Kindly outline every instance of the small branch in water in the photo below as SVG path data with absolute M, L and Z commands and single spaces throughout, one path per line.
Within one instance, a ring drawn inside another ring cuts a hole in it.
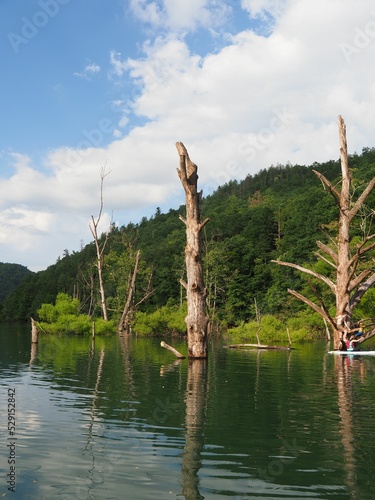
M 276 346 L 257 344 L 234 344 L 230 345 L 224 346 L 225 348 L 234 349 L 248 348 L 263 349 L 284 350 L 290 350 L 295 348 L 284 346 Z
M 174 348 L 171 346 L 167 344 L 163 341 L 161 341 L 161 347 L 163 347 L 172 352 L 176 356 L 181 359 L 185 359 L 186 357 Z

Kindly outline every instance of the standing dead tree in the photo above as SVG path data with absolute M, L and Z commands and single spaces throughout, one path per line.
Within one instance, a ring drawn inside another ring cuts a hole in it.
M 341 181 L 341 192 L 322 174 L 314 169 L 313 171 L 332 195 L 339 209 L 338 232 L 336 239 L 335 246 L 330 246 L 317 240 L 317 247 L 321 251 L 316 253 L 317 257 L 329 264 L 334 271 L 334 277 L 325 276 L 314 271 L 292 263 L 273 260 L 277 264 L 294 268 L 308 275 L 312 276 L 326 285 L 335 297 L 335 318 L 330 314 L 328 305 L 316 291 L 319 305 L 294 290 L 287 291 L 314 309 L 332 328 L 334 335 L 334 342 L 337 347 L 343 334 L 355 330 L 353 320 L 353 311 L 357 307 L 366 291 L 375 283 L 375 274 L 370 266 L 363 267 L 363 257 L 371 250 L 375 248 L 375 234 L 364 234 L 361 242 L 353 246 L 351 239 L 350 228 L 354 218 L 363 207 L 368 197 L 375 187 L 375 178 L 372 179 L 356 200 L 353 199 L 351 186 L 352 178 L 348 161 L 346 133 L 346 127 L 343 119 L 340 115 L 338 118 L 342 180 Z M 375 331 L 370 333 L 361 340 L 367 339 L 370 335 L 374 335 Z
M 133 299 L 134 299 L 134 295 L 136 286 L 136 280 L 138 273 L 139 269 L 140 255 L 140 250 L 138 250 L 136 254 L 133 272 L 132 273 L 131 279 L 129 279 L 129 283 L 125 305 L 117 328 L 120 335 L 125 333 L 129 333 L 130 329 L 130 322 L 132 317 L 139 306 L 142 303 L 150 296 L 152 295 L 154 291 L 152 287 L 152 274 L 149 275 L 147 287 L 142 297 L 135 303 Z
M 101 170 L 100 175 L 101 182 L 100 187 L 100 206 L 98 215 L 96 219 L 91 214 L 91 221 L 89 225 L 90 230 L 93 237 L 96 249 L 97 260 L 96 265 L 98 272 L 99 287 L 100 291 L 101 301 L 101 307 L 104 321 L 108 321 L 108 313 L 107 308 L 105 291 L 103 278 L 104 260 L 104 253 L 109 237 L 108 231 L 105 235 L 105 239 L 102 243 L 98 234 L 98 227 L 101 220 L 103 208 L 103 185 L 105 177 L 111 172 L 106 172 L 106 168 L 104 166 Z
M 197 166 L 190 159 L 187 151 L 183 143 L 177 141 L 176 146 L 180 159 L 180 165 L 177 171 L 186 195 L 186 219 L 180 215 L 180 218 L 186 227 L 186 237 L 185 258 L 187 282 L 181 280 L 181 283 L 186 290 L 188 311 L 185 321 L 187 327 L 188 345 L 188 354 L 189 358 L 207 358 L 208 354 L 207 347 L 207 339 L 208 317 L 206 311 L 206 296 L 207 292 L 204 285 L 202 265 L 202 254 L 201 232 L 203 227 L 209 220 L 207 217 L 202 223 L 200 205 L 202 197 L 202 191 L 198 192 L 197 187 L 198 176 L 197 173 Z

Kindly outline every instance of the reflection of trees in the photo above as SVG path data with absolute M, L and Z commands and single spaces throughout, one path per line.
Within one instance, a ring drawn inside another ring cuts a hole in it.
M 204 444 L 204 427 L 208 394 L 208 374 L 207 360 L 202 359 L 189 361 L 186 393 L 185 395 L 186 409 L 185 423 L 186 429 L 186 443 L 184 449 L 182 461 L 183 496 L 189 500 L 204 498 L 199 494 L 199 480 L 198 473 L 201 466 L 201 454 Z
M 337 378 L 338 390 L 338 400 L 341 425 L 342 442 L 344 450 L 344 461 L 346 472 L 346 482 L 352 498 L 356 499 L 361 497 L 358 488 L 356 477 L 355 446 L 354 447 L 355 438 L 353 432 L 353 416 L 352 412 L 353 404 L 353 384 L 352 377 L 353 363 L 358 363 L 361 368 L 361 362 L 358 360 L 353 360 L 347 356 L 335 356 L 335 370 Z

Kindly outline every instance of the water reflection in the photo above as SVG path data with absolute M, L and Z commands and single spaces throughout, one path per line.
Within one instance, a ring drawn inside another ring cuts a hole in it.
M 94 388 L 91 406 L 89 414 L 89 420 L 87 434 L 87 440 L 84 449 L 84 453 L 91 455 L 92 459 L 91 467 L 89 468 L 87 477 L 89 483 L 91 482 L 95 484 L 98 482 L 95 463 L 96 461 L 96 456 L 94 448 L 95 440 L 94 432 L 93 431 L 94 425 L 97 419 L 97 409 L 99 406 L 99 389 L 102 375 L 105 352 L 103 347 L 100 352 L 100 353 L 97 371 L 95 387 Z M 101 482 L 103 482 L 103 478 L 101 478 Z M 93 344 L 94 344 L 94 339 L 92 340 Z
M 205 428 L 204 428 L 207 402 L 208 398 L 208 375 L 207 360 L 190 360 L 188 368 L 187 386 L 185 396 L 186 410 L 185 421 L 186 431 L 185 438 L 186 440 L 182 458 L 182 472 L 183 494 L 186 499 L 200 499 L 204 498 L 199 491 L 199 480 L 198 473 L 202 465 L 202 460 L 201 456 L 204 445 Z
M 337 379 L 338 395 L 338 401 L 340 417 L 340 430 L 344 452 L 344 456 L 346 476 L 346 482 L 352 499 L 357 499 L 361 498 L 360 487 L 357 477 L 356 450 L 356 441 L 354 433 L 355 425 L 353 411 L 354 388 L 355 384 L 353 380 L 353 371 L 358 373 L 363 381 L 365 377 L 365 364 L 362 359 L 357 359 L 351 355 L 343 355 L 341 356 L 335 356 L 335 371 Z
M 38 353 L 38 344 L 36 343 L 32 343 L 31 346 L 30 359 L 30 361 L 29 364 L 31 368 L 33 364 L 36 361 Z
M 97 499 L 108 498 L 165 499 L 274 498 L 356 500 L 372 499 L 375 484 L 374 445 L 370 437 L 375 431 L 375 359 L 359 360 L 326 355 L 326 346 L 303 346 L 292 352 L 229 352 L 218 343 L 211 347 L 209 360 L 176 360 L 155 341 L 125 337 L 88 338 L 41 336 L 36 351 L 19 335 L 12 337 L 10 333 L 6 340 L 0 336 L 1 408 L 5 408 L 6 387 L 16 386 L 18 405 L 18 475 L 17 484 L 19 498 L 58 498 Z M 7 422 L 0 418 L 0 432 L 5 432 Z M 5 474 L 6 460 L 0 460 L 1 473 Z M 0 495 L 7 492 L 2 483 Z

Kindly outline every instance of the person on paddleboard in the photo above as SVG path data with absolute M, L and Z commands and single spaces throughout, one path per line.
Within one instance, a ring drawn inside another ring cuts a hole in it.
M 358 338 L 356 338 L 356 335 L 352 335 L 346 343 L 347 351 L 355 351 L 357 348 L 357 343 L 361 340 Z

